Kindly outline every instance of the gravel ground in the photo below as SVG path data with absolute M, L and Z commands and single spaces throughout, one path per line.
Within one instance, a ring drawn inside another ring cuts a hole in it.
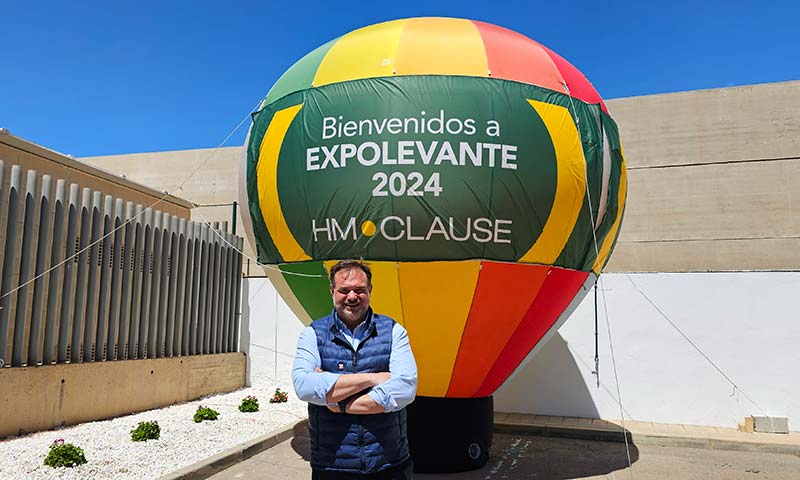
M 307 406 L 295 396 L 290 379 L 291 359 L 280 359 L 276 378 L 275 369 L 268 355 L 258 356 L 258 352 L 252 352 L 251 387 L 225 394 L 209 396 L 199 400 L 103 421 L 98 421 L 0 440 L 0 479 L 153 479 L 187 466 L 265 434 L 293 425 L 307 416 Z M 88 463 L 74 468 L 52 468 L 43 464 L 49 445 L 58 438 L 82 448 Z M 161 430 L 160 439 L 143 442 L 131 442 L 130 431 L 142 421 L 157 421 Z M 219 420 L 194 423 L 192 417 L 199 405 L 208 406 L 220 412 Z M 252 413 L 238 412 L 241 399 L 248 395 L 254 395 L 259 399 L 260 411 Z M 288 403 L 269 404 L 276 387 L 289 393 Z

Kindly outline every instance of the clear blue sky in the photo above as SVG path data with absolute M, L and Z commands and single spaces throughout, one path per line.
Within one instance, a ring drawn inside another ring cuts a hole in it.
M 407 0 L 396 2 L 311 1 L 282 2 L 166 1 L 30 1 L 6 0 L 0 3 L 0 125 L 17 135 L 63 153 L 82 156 L 213 147 L 219 144 L 267 91 L 284 70 L 310 50 L 353 29 L 386 20 L 418 16 L 450 16 L 481 20 L 515 30 L 543 43 L 578 67 L 606 99 L 650 94 L 800 79 L 800 3 L 795 0 L 756 1 L 571 1 L 506 1 L 500 0 L 423 2 Z M 246 124 L 226 145 L 241 145 L 246 131 Z

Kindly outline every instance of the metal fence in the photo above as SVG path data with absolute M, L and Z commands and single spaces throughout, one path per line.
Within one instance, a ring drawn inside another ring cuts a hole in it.
M 153 358 L 237 351 L 238 345 L 243 239 L 226 232 L 227 224 L 211 226 L 177 217 L 61 180 L 0 161 L 0 242 L 2 273 L 0 280 L 0 364 L 14 366 Z

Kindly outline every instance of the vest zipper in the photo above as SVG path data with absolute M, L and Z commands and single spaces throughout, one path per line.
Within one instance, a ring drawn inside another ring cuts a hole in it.
M 353 364 L 353 368 L 356 369 L 357 367 L 358 355 L 357 351 L 354 351 L 353 354 L 352 360 Z

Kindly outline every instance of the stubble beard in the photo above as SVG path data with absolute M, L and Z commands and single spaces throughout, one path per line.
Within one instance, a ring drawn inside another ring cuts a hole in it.
M 337 311 L 338 314 L 344 323 L 351 327 L 357 326 L 363 319 L 367 309 L 360 303 L 357 305 L 352 305 L 342 304 Z

